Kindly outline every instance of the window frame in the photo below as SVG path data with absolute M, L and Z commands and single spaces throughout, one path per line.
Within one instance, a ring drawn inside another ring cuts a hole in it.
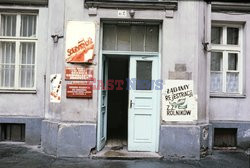
M 221 52 L 222 54 L 222 91 L 217 92 L 209 90 L 210 94 L 210 96 L 221 97 L 219 96 L 226 97 L 242 97 L 243 95 L 243 59 L 244 61 L 243 55 L 244 57 L 243 50 L 243 33 L 244 25 L 242 24 L 232 23 L 228 23 L 212 22 L 211 27 L 211 34 L 212 32 L 212 27 L 221 27 L 222 31 L 221 44 L 213 44 L 211 40 L 211 48 L 210 53 L 211 51 L 210 60 L 210 69 L 210 81 L 209 85 L 211 85 L 211 62 L 212 52 Z M 227 73 L 230 72 L 234 72 L 239 73 L 238 90 L 238 92 L 227 92 Z M 239 29 L 238 40 L 238 45 L 228 44 L 227 43 L 227 30 L 228 26 L 230 28 L 237 28 Z M 229 53 L 237 53 L 238 57 L 237 65 L 238 69 L 236 70 L 229 70 L 228 67 L 228 63 Z
M 0 42 L 15 42 L 15 50 L 16 48 L 15 57 L 15 69 L 14 73 L 15 73 L 14 83 L 14 87 L 4 87 L 0 86 L 0 92 L 17 92 L 22 91 L 20 92 L 34 93 L 36 92 L 37 76 L 37 51 L 38 45 L 37 47 L 38 39 L 38 31 L 39 33 L 38 27 L 38 23 L 39 19 L 38 14 L 39 13 L 26 11 L 27 12 L 16 12 L 12 11 L 14 12 L 0 12 L 0 27 L 1 25 L 1 15 L 15 15 L 16 17 L 16 35 L 14 36 L 1 36 L 0 34 Z M 34 67 L 34 83 L 33 87 L 26 88 L 20 86 L 20 71 L 22 63 L 20 61 L 21 57 L 20 56 L 20 50 L 21 44 L 22 42 L 33 43 L 34 43 L 35 50 L 34 55 L 35 53 L 34 60 L 35 58 L 34 64 L 32 64 Z M 20 36 L 21 26 L 21 16 L 23 15 L 31 15 L 36 16 L 36 25 L 35 23 L 36 29 L 36 35 L 33 37 L 24 37 Z

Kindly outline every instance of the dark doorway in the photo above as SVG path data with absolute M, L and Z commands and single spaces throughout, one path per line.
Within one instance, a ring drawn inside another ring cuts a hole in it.
M 126 141 L 127 143 L 128 123 L 128 93 L 126 80 L 128 77 L 128 71 L 129 57 L 123 56 L 114 56 L 112 57 L 108 57 L 108 77 L 109 79 L 114 80 L 114 89 L 108 91 L 108 95 L 107 122 L 107 137 L 108 141 L 113 141 L 111 140 L 120 141 Z M 117 90 L 118 84 L 115 84 L 117 80 L 123 81 L 125 82 L 121 85 L 122 89 L 123 90 Z

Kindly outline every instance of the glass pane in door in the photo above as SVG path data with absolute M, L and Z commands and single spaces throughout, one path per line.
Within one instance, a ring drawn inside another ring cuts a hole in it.
M 152 61 L 137 61 L 136 66 L 136 90 L 151 90 L 152 71 Z

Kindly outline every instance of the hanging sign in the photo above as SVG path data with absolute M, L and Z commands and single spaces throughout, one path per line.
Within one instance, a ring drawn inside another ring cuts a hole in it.
M 193 85 L 193 81 L 189 80 L 166 80 L 164 86 L 163 85 L 162 100 L 162 120 L 165 121 L 192 121 L 197 120 L 197 98 L 194 94 Z
M 55 103 L 60 103 L 61 101 L 61 95 L 62 81 L 61 74 L 51 74 L 50 77 L 50 102 Z
M 65 80 L 94 80 L 93 71 L 93 69 L 92 68 L 78 67 L 66 67 L 65 72 Z
M 93 85 L 87 84 L 75 83 L 71 83 L 73 84 L 67 84 L 66 87 L 66 94 L 67 98 L 92 98 L 93 92 Z
M 74 21 L 69 21 L 67 25 L 66 38 L 66 54 L 65 59 L 67 63 L 92 63 L 93 61 L 94 56 L 95 36 L 95 24 L 94 22 Z

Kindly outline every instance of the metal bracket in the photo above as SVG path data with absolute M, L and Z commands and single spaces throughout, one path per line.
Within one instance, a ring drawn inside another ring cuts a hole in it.
M 59 39 L 64 37 L 65 36 L 61 36 L 56 34 L 55 35 L 51 35 L 52 39 L 53 37 L 53 42 L 55 43 L 59 43 L 58 42 Z

